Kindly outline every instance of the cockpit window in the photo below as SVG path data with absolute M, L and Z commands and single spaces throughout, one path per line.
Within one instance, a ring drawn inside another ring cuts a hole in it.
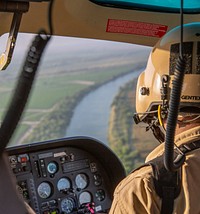
M 137 9 L 153 11 L 159 11 L 166 12 L 179 13 L 180 11 L 180 5 L 181 0 L 91 0 L 95 3 L 100 4 L 107 6 L 112 6 L 117 7 Z M 184 12 L 193 14 L 194 13 L 200 13 L 200 1 L 198 0 L 185 0 L 184 3 Z
M 135 111 L 135 93 L 137 78 L 140 73 L 144 70 L 147 60 L 151 48 L 137 45 L 115 42 L 64 37 L 53 37 L 43 55 L 38 69 L 38 74 L 26 109 L 14 135 L 11 140 L 9 146 L 14 146 L 68 137 L 81 136 L 87 136 L 95 138 L 107 145 L 121 158 L 128 172 L 139 163 L 141 163 L 146 155 L 155 143 L 154 139 L 150 140 L 149 133 L 145 136 L 141 134 L 145 127 L 141 129 L 133 123 L 133 115 Z M 0 73 L 0 118 L 2 123 L 2 121 L 10 99 L 15 87 L 19 74 L 23 65 L 27 50 L 34 36 L 35 35 L 19 34 L 13 58 L 6 70 Z M 1 44 L 5 44 L 5 40 L 7 36 L 0 38 L 0 52 L 1 50 Z

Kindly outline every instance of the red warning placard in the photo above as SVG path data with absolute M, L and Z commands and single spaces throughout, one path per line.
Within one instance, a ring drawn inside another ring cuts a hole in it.
M 134 21 L 124 20 L 108 19 L 106 32 L 113 33 L 117 33 L 130 34 L 146 36 L 153 37 L 157 37 L 159 38 L 163 36 L 167 31 L 168 26 L 159 24 L 152 23 L 140 22 Z

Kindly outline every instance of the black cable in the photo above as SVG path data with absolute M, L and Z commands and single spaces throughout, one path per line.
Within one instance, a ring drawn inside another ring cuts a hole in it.
M 186 157 L 182 154 L 178 155 L 178 156 L 175 162 L 174 161 L 174 139 L 176 127 L 176 122 L 178 117 L 179 109 L 180 99 L 182 88 L 184 77 L 185 64 L 185 60 L 183 58 L 179 57 L 176 67 L 174 75 L 173 85 L 171 93 L 170 98 L 169 112 L 167 120 L 167 125 L 165 141 L 165 153 L 164 160 L 165 168 L 169 171 L 174 171 L 178 170 L 183 163 Z
M 50 0 L 48 11 L 48 19 L 49 29 L 50 35 L 53 35 L 54 29 L 53 28 L 52 17 L 52 13 L 54 0 Z
M 48 13 L 48 22 L 49 26 L 50 36 L 46 34 L 45 30 L 41 30 L 35 38 L 30 48 L 22 70 L 20 75 L 13 95 L 11 99 L 10 104 L 3 120 L 0 130 L 0 154 L 1 156 L 4 150 L 12 136 L 20 119 L 23 112 L 29 96 L 35 77 L 40 60 L 43 52 L 45 48 L 53 33 L 52 12 L 54 0 L 51 0 L 49 4 Z
M 181 30 L 180 41 L 180 49 L 179 54 L 180 52 L 180 57 L 183 58 L 183 23 L 184 25 L 183 20 L 183 11 L 184 13 L 183 8 L 183 0 L 181 0 L 180 15 L 181 16 L 180 23 Z
M 29 96 L 36 73 L 42 54 L 47 44 L 51 37 L 47 35 L 42 31 L 35 37 L 35 38 L 29 50 L 22 70 L 20 75 L 13 95 L 11 99 L 9 107 L 6 113 L 0 129 L 0 154 L 1 156 L 3 152 L 13 134 L 18 123 L 20 119 Z
M 175 171 L 179 169 L 184 162 L 185 160 L 185 155 L 180 153 L 174 162 L 174 140 L 176 128 L 176 123 L 178 116 L 179 110 L 180 100 L 184 78 L 186 63 L 183 56 L 183 0 L 181 0 L 181 11 L 180 9 L 181 17 L 181 32 L 179 56 L 175 70 L 172 90 L 170 95 L 169 112 L 167 120 L 167 125 L 165 143 L 165 147 L 164 162 L 165 168 L 169 171 Z

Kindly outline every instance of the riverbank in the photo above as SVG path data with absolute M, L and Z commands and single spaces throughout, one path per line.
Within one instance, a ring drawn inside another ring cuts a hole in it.
M 74 113 L 71 119 L 69 126 L 67 127 L 66 136 L 75 136 L 80 135 L 89 136 L 95 138 L 99 140 L 108 146 L 107 134 L 108 136 L 108 125 L 111 105 L 114 98 L 122 86 L 123 86 L 129 81 L 138 75 L 142 70 L 134 70 L 134 71 L 126 74 L 106 83 L 87 94 L 79 103 L 74 109 Z
M 56 103 L 52 111 L 43 118 L 38 125 L 34 128 L 26 139 L 21 143 L 25 144 L 24 143 L 36 142 L 45 140 L 54 139 L 67 136 L 66 135 L 66 128 L 69 124 L 73 115 L 75 106 L 77 106 L 86 94 L 88 94 L 92 91 L 107 83 L 127 74 L 133 72 L 133 70 L 137 70 L 144 66 L 144 63 L 140 63 L 136 65 L 131 69 L 129 67 L 127 70 L 120 73 L 119 71 L 117 75 L 116 75 L 103 80 L 93 85 L 89 85 L 85 88 L 76 93 L 72 98 L 68 96 L 61 100 L 60 102 Z
M 115 152 L 122 162 L 125 168 L 127 173 L 131 172 L 135 168 L 136 168 L 143 163 L 148 153 L 153 150 L 154 147 L 158 145 L 158 144 L 150 131 L 146 132 L 144 124 L 135 125 L 133 119 L 133 115 L 135 111 L 136 113 L 135 106 L 135 96 L 137 80 L 136 78 L 125 85 L 119 92 L 115 98 L 112 104 L 111 112 L 109 122 L 109 132 L 108 137 L 109 145 L 114 152 Z

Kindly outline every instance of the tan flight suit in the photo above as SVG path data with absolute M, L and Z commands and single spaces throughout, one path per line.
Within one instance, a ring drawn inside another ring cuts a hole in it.
M 148 213 L 155 214 L 160 213 L 161 205 L 161 201 L 158 195 L 155 193 L 151 173 L 151 166 L 145 166 L 127 176 L 117 187 L 114 194 L 114 198 L 111 209 L 109 214 L 134 214 L 132 213 L 140 214 L 144 214 Z M 182 187 L 180 195 L 175 199 L 174 206 L 174 213 L 181 214 L 200 214 L 200 149 L 198 149 L 187 153 L 186 160 L 182 168 Z M 197 127 L 181 133 L 181 134 L 176 137 L 176 143 L 179 147 L 179 145 L 184 144 L 188 142 L 200 140 L 200 126 Z M 151 160 L 163 153 L 163 144 L 161 144 L 149 154 L 146 160 L 147 161 Z

